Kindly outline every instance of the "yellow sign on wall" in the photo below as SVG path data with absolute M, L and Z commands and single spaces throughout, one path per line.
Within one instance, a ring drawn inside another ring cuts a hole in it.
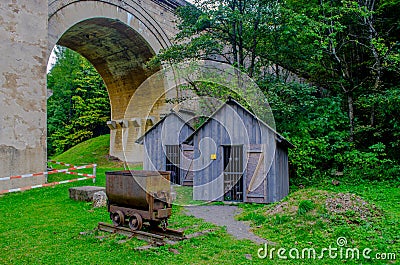
M 217 157 L 216 154 L 211 154 L 210 157 L 211 158 L 209 159 L 216 160 Z

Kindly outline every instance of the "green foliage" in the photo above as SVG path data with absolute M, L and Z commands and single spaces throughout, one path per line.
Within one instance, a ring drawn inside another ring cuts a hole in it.
M 58 154 L 83 141 L 96 136 L 108 133 L 106 122 L 110 116 L 110 106 L 107 91 L 101 77 L 90 63 L 84 58 L 78 54 L 66 48 L 58 47 L 56 63 L 48 74 L 48 89 L 53 90 L 53 95 L 49 98 L 47 103 L 48 123 L 48 151 L 49 155 Z
M 396 162 L 392 160 L 387 158 L 385 151 L 386 147 L 383 143 L 378 143 L 369 147 L 369 151 L 362 151 L 355 149 L 334 155 L 337 161 L 343 162 L 345 172 L 347 176 L 353 179 L 369 179 L 371 180 L 376 179 L 380 180 L 389 179 L 400 179 L 400 166 Z
M 360 110 L 359 121 L 360 125 L 356 127 L 356 139 L 361 139 L 355 143 L 358 147 L 366 149 L 365 148 L 380 142 L 385 145 L 388 158 L 399 161 L 400 159 L 400 154 L 397 150 L 400 145 L 400 123 L 398 118 L 400 115 L 400 89 L 398 86 L 394 86 L 384 92 L 376 94 L 362 95 L 356 103 L 356 107 Z
M 175 44 L 164 50 L 151 61 L 150 65 L 156 65 L 160 63 L 178 63 L 178 62 L 203 59 L 211 59 L 215 61 L 227 63 L 237 67 L 253 76 L 257 70 L 256 65 L 261 63 L 260 58 L 266 47 L 261 46 L 266 38 L 270 39 L 271 28 L 271 24 L 275 17 L 278 6 L 277 2 L 252 0 L 244 1 L 221 1 L 204 0 L 200 1 L 195 1 L 195 6 L 191 5 L 183 6 L 178 9 L 179 23 L 177 28 L 181 31 L 176 35 Z
M 299 204 L 297 214 L 299 215 L 303 215 L 310 211 L 314 209 L 315 207 L 314 203 L 310 200 L 301 200 Z
M 262 83 L 262 89 L 265 90 L 273 111 L 278 131 L 283 131 L 285 136 L 295 145 L 295 148 L 289 150 L 289 154 L 291 173 L 291 179 L 292 183 L 311 183 L 315 177 L 320 176 L 324 171 L 338 166 L 334 158 L 336 154 L 348 149 L 349 145 L 347 142 L 348 134 L 346 123 L 346 117 L 341 108 L 342 102 L 339 97 L 322 97 L 315 87 L 294 83 L 286 83 L 273 81 L 266 82 Z
M 363 142 L 366 137 L 370 139 L 374 139 L 374 127 L 378 125 L 374 120 L 379 111 L 372 103 L 368 108 L 356 109 L 359 100 L 364 97 L 375 97 L 385 91 L 390 90 L 393 84 L 392 80 L 399 78 L 399 46 L 398 21 L 394 22 L 393 11 L 388 10 L 387 6 L 399 10 L 400 2 L 384 1 L 379 2 L 371 1 L 361 1 L 347 0 L 345 1 L 326 1 L 322 2 L 292 1 L 286 2 L 286 8 L 292 11 L 292 18 L 304 17 L 305 22 L 297 32 L 296 42 L 300 49 L 308 51 L 307 55 L 301 63 L 295 66 L 297 72 L 319 86 L 323 87 L 335 95 L 339 95 L 347 101 L 344 109 L 348 112 L 348 124 L 350 131 L 350 141 Z M 286 63 L 294 65 L 290 58 Z M 372 143 L 363 144 L 364 148 Z
M 254 212 L 250 212 L 249 214 L 242 216 L 244 217 L 239 218 L 239 220 L 246 221 L 251 221 L 256 225 L 261 225 L 266 222 L 266 217 L 264 215 Z
M 396 118 L 399 110 L 395 106 L 399 103 L 398 90 L 394 89 L 377 98 L 375 97 L 376 121 L 381 121 L 378 126 L 370 127 L 374 132 L 374 137 L 370 139 L 363 135 L 363 141 L 359 140 L 354 143 L 348 142 L 349 136 L 346 124 L 347 118 L 342 107 L 344 103 L 340 97 L 323 95 L 324 91 L 318 91 L 315 87 L 293 83 L 276 82 L 272 80 L 262 84 L 272 107 L 277 126 L 279 131 L 284 131 L 284 134 L 297 148 L 289 150 L 289 156 L 291 172 L 291 184 L 311 184 L 315 178 L 323 176 L 332 170 L 344 171 L 346 177 L 353 179 L 396 179 L 399 175 L 399 168 L 398 163 L 399 157 L 395 147 L 399 145 L 398 134 L 398 122 Z M 361 126 L 357 126 L 356 134 L 361 134 Z M 364 100 L 364 104 L 368 104 L 369 100 Z M 383 142 L 374 142 L 379 139 Z M 370 141 L 371 145 L 366 147 Z

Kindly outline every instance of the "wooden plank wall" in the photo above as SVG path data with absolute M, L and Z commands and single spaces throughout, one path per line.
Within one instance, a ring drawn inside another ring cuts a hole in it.
M 278 143 L 276 150 L 275 158 L 270 170 L 267 176 L 267 203 L 275 202 L 280 200 L 288 195 L 289 189 L 289 184 L 288 161 L 288 155 L 287 148 L 282 146 Z
M 181 119 L 174 114 L 169 114 L 164 120 L 164 121 L 156 125 L 156 127 L 149 131 L 146 135 L 144 139 L 144 144 L 145 148 L 144 155 L 144 162 L 143 166 L 144 170 L 165 170 L 166 160 L 165 145 L 178 145 L 182 143 L 192 132 L 193 134 L 193 129 L 182 121 Z
M 210 121 L 198 130 L 194 138 L 194 178 L 194 188 L 193 192 L 195 200 L 222 200 L 224 192 L 223 182 L 224 178 L 223 173 L 223 145 L 249 145 L 248 139 L 254 141 L 261 139 L 259 129 L 258 122 L 251 119 L 249 115 L 236 105 L 229 106 L 225 104 L 220 111 L 216 113 Z M 210 157 L 214 152 L 216 155 L 216 159 L 211 161 Z M 248 131 L 252 136 L 248 137 Z
M 288 194 L 289 181 L 288 180 L 288 165 L 287 148 L 277 145 L 275 138 L 277 134 L 256 119 L 249 113 L 233 102 L 229 102 L 213 116 L 211 120 L 198 130 L 193 139 L 194 147 L 194 182 L 193 199 L 198 200 L 223 200 L 223 162 L 222 145 L 244 145 L 244 154 L 249 160 L 249 164 L 244 173 L 244 186 L 245 194 L 244 201 L 265 203 L 278 201 Z M 257 161 L 260 159 L 260 152 L 263 152 L 263 174 L 267 175 L 264 182 L 254 191 L 248 194 L 246 190 L 248 186 L 255 169 Z M 246 153 L 257 145 L 262 145 L 261 151 Z M 215 152 L 216 154 L 216 160 L 211 160 L 210 155 Z M 213 140 L 204 140 L 210 138 Z
M 193 190 L 193 200 L 202 200 L 206 201 L 213 200 L 222 200 L 223 190 L 223 170 L 222 172 L 223 162 L 222 149 L 221 145 L 228 138 L 228 133 L 220 123 L 215 120 L 211 120 L 203 127 L 197 133 L 194 138 L 194 154 L 193 169 L 194 173 Z M 211 154 L 216 154 L 216 160 L 211 159 Z
M 165 159 L 164 154 L 162 149 L 161 138 L 161 130 L 158 125 L 157 128 L 152 130 L 147 133 L 144 139 L 144 155 L 143 170 L 165 170 Z

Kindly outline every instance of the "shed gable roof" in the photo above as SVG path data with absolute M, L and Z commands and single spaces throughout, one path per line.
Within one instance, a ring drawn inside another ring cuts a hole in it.
M 143 144 L 143 141 L 146 136 L 150 132 L 162 124 L 167 118 L 168 117 L 172 115 L 176 116 L 180 121 L 187 126 L 193 130 L 194 130 L 192 126 L 186 121 L 177 113 L 173 110 L 171 110 L 171 112 L 167 115 L 165 116 L 156 123 L 148 130 L 141 136 L 135 141 L 135 143 L 142 144 Z
M 186 143 L 190 142 L 197 133 L 211 121 L 216 114 L 222 111 L 228 105 L 232 104 L 236 105 L 243 110 L 253 118 L 255 119 L 261 124 L 266 127 L 273 132 L 276 136 L 276 140 L 280 143 L 287 146 L 287 147 L 292 148 L 295 146 L 291 143 L 267 124 L 256 116 L 238 102 L 235 100 L 231 98 L 229 98 L 226 102 L 219 107 L 211 116 L 207 118 L 207 120 L 188 137 L 184 142 L 185 143 Z

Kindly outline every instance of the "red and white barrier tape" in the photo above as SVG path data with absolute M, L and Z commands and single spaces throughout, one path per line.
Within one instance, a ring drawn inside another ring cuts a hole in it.
M 96 177 L 93 175 L 89 175 L 89 176 L 81 178 L 74 179 L 56 182 L 41 184 L 39 185 L 29 186 L 21 188 L 17 188 L 13 189 L 5 190 L 0 191 L 0 194 L 15 192 L 28 190 L 37 188 L 53 186 L 57 185 L 62 184 L 79 181 L 82 180 L 90 179 L 94 179 Z M 66 174 L 72 173 L 76 173 L 74 172 L 69 172 Z M 76 174 L 80 174 L 82 173 L 78 173 Z
M 16 176 L 6 177 L 0 178 L 0 181 L 5 180 L 17 179 L 30 177 L 48 175 L 58 173 L 64 173 L 71 174 L 66 172 L 68 172 L 71 170 L 75 170 L 87 168 L 92 168 L 96 166 L 96 164 L 90 164 L 92 165 L 79 166 L 75 167 L 71 167 L 67 169 L 62 169 L 49 171 L 31 174 L 18 175 Z
M 48 183 L 37 185 L 11 189 L 5 190 L 0 191 L 0 194 L 22 191 L 38 188 L 51 186 L 68 183 L 82 180 L 91 179 L 95 181 L 96 175 L 96 164 L 93 164 L 81 166 L 74 166 L 73 165 L 60 162 L 57 163 L 67 166 L 72 166 L 72 167 L 65 169 L 61 169 L 42 172 L 31 174 L 27 174 L 15 176 L 0 178 L 0 180 L 8 180 L 26 178 L 31 177 L 48 175 L 58 173 L 62 173 L 81 176 L 85 176 L 82 178 L 80 178 L 56 182 Z M 84 169 L 87 168 L 93 168 L 93 174 L 89 174 L 73 172 L 70 172 L 70 170 L 75 170 Z
M 72 172 L 65 172 L 65 174 L 76 175 L 80 176 L 91 177 L 95 175 L 82 173 Z

